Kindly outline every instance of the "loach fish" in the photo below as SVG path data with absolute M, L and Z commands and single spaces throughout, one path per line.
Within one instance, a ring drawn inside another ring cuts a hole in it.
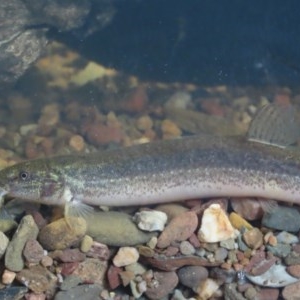
M 299 133 L 296 126 L 294 111 L 292 107 L 271 104 L 262 108 L 251 123 L 246 137 L 238 136 L 227 137 L 213 136 L 202 134 L 184 138 L 150 143 L 91 154 L 62 156 L 25 161 L 0 171 L 0 194 L 16 198 L 51 205 L 65 205 L 66 212 L 73 214 L 80 214 L 86 211 L 92 206 L 118 206 L 141 205 L 217 196 L 249 196 L 267 198 L 300 204 L 300 151 L 291 146 L 297 141 Z

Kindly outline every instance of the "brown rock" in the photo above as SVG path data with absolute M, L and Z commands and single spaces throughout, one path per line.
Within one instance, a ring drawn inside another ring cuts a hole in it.
M 29 239 L 26 243 L 24 248 L 23 251 L 23 256 L 25 257 L 26 263 L 30 265 L 33 264 L 37 264 L 40 262 L 44 255 L 44 250 L 37 240 L 33 239 Z
M 279 297 L 279 289 L 271 288 L 263 288 L 258 291 L 255 299 L 260 300 L 277 300 Z
M 25 299 L 28 300 L 44 300 L 46 299 L 46 295 L 44 294 L 29 293 L 25 295 Z
M 16 273 L 8 270 L 7 269 L 5 270 L 4 271 L 2 275 L 2 283 L 6 285 L 8 285 L 12 284 L 16 276 Z
M 64 249 L 76 244 L 82 239 L 86 232 L 87 228 L 85 220 L 81 218 L 69 217 L 67 219 L 63 218 L 53 222 L 42 228 L 39 234 L 38 238 L 40 242 L 45 249 L 50 250 Z
M 61 274 L 64 276 L 70 275 L 78 268 L 79 262 L 73 262 L 71 263 L 64 263 L 60 265 L 61 269 Z
M 151 299 L 161 299 L 165 297 L 170 293 L 171 293 L 178 283 L 178 278 L 175 272 L 154 272 L 154 277 L 151 286 L 151 282 L 149 285 L 150 285 L 145 293 L 148 298 Z
M 122 269 L 118 267 L 116 267 L 112 265 L 110 265 L 109 269 L 108 267 L 107 275 L 108 283 L 111 289 L 114 289 L 118 287 L 121 283 L 120 275 L 119 275 L 122 271 Z
M 237 214 L 241 216 L 245 219 L 250 221 L 254 220 L 258 220 L 262 218 L 263 214 L 263 210 L 261 206 L 261 202 L 256 199 L 248 198 L 234 198 L 230 200 L 232 208 Z
M 256 249 L 260 248 L 263 244 L 263 235 L 259 229 L 258 228 L 254 228 L 244 232 L 243 236 L 242 236 L 244 241 L 248 247 L 252 249 Z
M 82 282 L 89 283 L 95 283 L 100 285 L 103 286 L 107 269 L 107 261 L 101 261 L 97 259 L 91 258 L 87 258 L 86 260 L 78 264 L 77 268 L 76 268 L 72 274 L 77 276 L 81 278 Z
M 292 276 L 298 278 L 300 278 L 300 265 L 298 264 L 296 265 L 291 265 L 286 268 L 287 272 Z
M 198 225 L 198 218 L 195 212 L 193 212 L 189 211 L 181 214 L 171 220 L 159 237 L 157 243 L 157 247 L 161 248 L 165 248 L 169 246 L 172 242 L 179 241 L 183 241 L 187 239 L 193 234 L 196 229 Z
M 297 282 L 292 284 L 291 284 L 283 288 L 282 295 L 283 299 L 288 300 L 299 300 L 300 298 L 299 294 L 300 288 L 300 281 Z
M 41 266 L 34 266 L 28 269 L 24 269 L 17 274 L 16 278 L 18 281 L 26 286 L 35 293 L 42 293 L 48 291 L 53 290 L 56 285 L 57 281 L 57 280 L 56 276 L 55 276 L 45 268 Z
M 89 251 L 86 252 L 86 255 L 89 257 L 97 258 L 103 260 L 108 260 L 110 256 L 110 252 L 108 247 L 107 246 L 107 245 L 97 242 L 94 241 Z
M 82 253 L 79 249 L 75 248 L 76 249 L 66 249 L 62 251 L 61 251 L 60 255 L 58 255 L 59 260 L 63 262 L 80 262 L 84 260 L 85 258 L 85 254 Z

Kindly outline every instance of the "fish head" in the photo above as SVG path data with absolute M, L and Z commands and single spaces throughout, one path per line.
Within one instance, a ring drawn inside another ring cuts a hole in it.
M 0 195 L 7 195 L 11 197 L 39 203 L 50 204 L 59 204 L 59 197 L 63 191 L 63 184 L 58 176 L 49 170 L 45 159 L 37 159 L 37 160 L 22 162 L 4 169 L 0 171 Z

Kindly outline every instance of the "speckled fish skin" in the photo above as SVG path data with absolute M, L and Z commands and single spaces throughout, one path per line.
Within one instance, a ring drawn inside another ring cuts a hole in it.
M 61 205 L 72 202 L 94 205 L 122 206 L 169 202 L 197 198 L 221 196 L 248 196 L 268 198 L 296 203 L 300 203 L 300 152 L 289 148 L 284 149 L 255 142 L 250 142 L 242 137 L 217 137 L 205 135 L 198 135 L 179 139 L 170 140 L 84 155 L 73 155 L 39 159 L 20 163 L 0 171 L 0 186 L 3 192 L 12 197 L 21 198 L 25 200 L 52 205 Z

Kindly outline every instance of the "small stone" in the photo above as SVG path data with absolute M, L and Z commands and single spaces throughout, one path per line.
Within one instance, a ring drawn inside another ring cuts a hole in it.
M 243 227 L 247 229 L 251 229 L 254 227 L 251 224 L 246 221 L 246 220 L 236 213 L 232 212 L 229 216 L 229 219 L 231 223 L 236 229 L 241 230 Z
M 134 280 L 135 276 L 135 274 L 131 271 L 121 271 L 119 275 L 121 279 L 122 283 L 122 285 L 126 287 L 128 285 L 129 285 L 132 280 Z M 137 292 L 138 294 L 142 294 L 138 291 Z M 134 290 L 136 287 L 135 285 Z
M 216 279 L 221 282 L 227 283 L 231 283 L 236 280 L 237 272 L 230 267 L 227 269 L 221 268 L 215 267 L 217 268 L 213 268 L 210 272 L 210 277 L 214 279 Z
M 157 247 L 161 248 L 165 248 L 169 246 L 172 242 L 177 241 L 183 241 L 187 239 L 193 234 L 197 227 L 198 223 L 198 218 L 195 212 L 189 211 L 179 215 L 172 219 L 161 234 L 158 239 Z
M 28 269 L 24 269 L 19 272 L 16 277 L 17 280 L 21 283 L 26 286 L 35 293 L 42 293 L 44 292 L 53 290 L 57 283 L 57 278 L 53 274 L 43 267 L 38 265 L 36 266 L 31 267 Z
M 234 250 L 236 248 L 235 245 L 235 240 L 232 238 L 225 240 L 220 242 L 220 246 L 226 249 L 230 250 Z
M 155 210 L 161 211 L 167 214 L 167 216 L 169 221 L 173 219 L 175 217 L 185 212 L 189 211 L 187 208 L 179 204 L 170 203 L 172 204 L 166 203 L 168 204 L 161 204 L 155 207 Z
M 299 300 L 300 280 L 298 282 L 291 284 L 283 288 L 282 295 L 283 299 L 288 300 Z
M 182 133 L 181 129 L 177 126 L 177 124 L 172 121 L 168 119 L 164 119 L 162 123 L 161 128 L 163 135 L 163 139 L 173 138 L 178 137 L 180 137 Z
M 137 262 L 139 258 L 139 253 L 137 249 L 133 247 L 121 247 L 116 254 L 113 259 L 113 262 L 115 266 L 120 267 L 124 266 Z
M 70 290 L 70 289 L 75 287 L 82 283 L 82 281 L 80 277 L 75 275 L 68 275 L 70 276 L 66 276 L 60 286 L 60 289 L 63 290 Z
M 193 255 L 195 253 L 195 249 L 191 243 L 187 241 L 182 241 L 180 244 L 179 248 L 181 253 L 184 255 Z
M 86 252 L 86 255 L 89 257 L 97 258 L 103 260 L 108 260 L 110 256 L 110 252 L 108 247 L 107 246 L 107 245 L 97 242 L 94 241 L 89 251 Z
M 215 251 L 214 255 L 215 253 L 215 259 L 217 262 L 221 262 L 225 261 L 225 260 L 227 257 L 228 253 L 227 249 L 223 248 L 219 248 Z
M 186 266 L 179 269 L 178 274 L 179 279 L 180 283 L 194 290 L 198 287 L 200 282 L 208 278 L 208 271 L 205 267 L 199 266 Z
M 40 262 L 44 255 L 44 250 L 37 240 L 33 239 L 29 239 L 26 243 L 23 252 L 23 256 L 25 257 L 26 263 L 30 264 L 29 265 L 33 264 L 37 264 Z
M 198 232 L 198 236 L 199 240 L 205 242 L 209 243 L 220 242 L 220 241 L 235 237 L 235 231 L 230 222 L 226 214 L 219 204 L 212 204 L 204 211 L 202 219 L 201 226 Z
M 16 273 L 8 270 L 7 269 L 5 270 L 4 271 L 2 275 L 2 283 L 6 285 L 8 285 L 12 284 L 16 276 Z
M 240 217 L 251 221 L 256 220 L 260 220 L 262 217 L 264 212 L 261 206 L 261 202 L 256 199 L 248 198 L 234 198 L 230 200 L 231 205 L 233 209 Z M 233 226 L 235 225 L 232 222 Z M 240 228 L 234 227 L 238 229 Z M 249 223 L 248 224 L 251 226 Z
M 72 273 L 74 275 L 76 275 L 84 282 L 99 284 L 101 286 L 103 286 L 107 269 L 107 261 L 101 261 L 97 259 L 91 258 L 86 258 L 86 260 L 82 262 L 80 262 Z M 74 263 L 69 263 L 72 264 Z
M 263 244 L 263 235 L 259 229 L 258 228 L 254 228 L 244 232 L 243 237 L 243 239 L 247 246 L 252 249 L 256 249 L 260 248 Z
M 214 293 L 218 290 L 220 285 L 216 280 L 209 278 L 208 278 L 205 280 L 200 282 L 200 283 L 197 289 L 197 293 L 200 299 L 206 300 L 212 297 Z
M 290 265 L 295 265 L 300 264 L 300 253 L 292 252 L 288 254 L 284 259 L 284 263 L 289 266 Z
M 298 278 L 300 278 L 300 264 L 296 265 L 291 265 L 286 268 L 287 272 L 292 276 Z
M 151 248 L 146 246 L 139 246 L 138 249 L 140 255 L 142 256 L 149 257 L 153 257 L 155 255 L 155 251 Z
M 94 238 L 94 240 L 109 246 L 130 246 L 134 245 L 141 244 L 148 242 L 156 233 L 146 233 L 138 229 L 136 225 L 132 220 L 132 218 L 129 214 L 113 211 L 109 211 L 107 212 L 94 212 L 89 214 L 89 218 L 86 219 L 87 225 L 88 227 L 87 234 Z
M 79 262 L 84 260 L 85 258 L 85 254 L 81 253 L 79 249 L 75 248 L 76 249 L 66 249 L 60 252 L 60 253 L 57 258 L 62 262 Z
M 259 300 L 275 300 L 279 299 L 279 289 L 271 288 L 263 288 L 259 290 L 258 289 L 255 300 L 256 299 Z
M 80 249 L 83 253 L 84 253 L 88 252 L 91 248 L 93 244 L 93 238 L 87 235 L 85 235 L 82 240 L 81 242 Z
M 122 269 L 118 267 L 116 267 L 112 265 L 110 265 L 108 269 L 107 274 L 108 283 L 110 288 L 113 289 L 117 288 L 121 283 L 120 273 L 122 272 Z
M 292 207 L 282 206 L 278 206 L 273 209 L 269 212 L 265 213 L 262 220 L 262 225 L 266 227 L 284 231 L 292 232 L 296 232 L 299 231 L 300 227 L 300 214 L 297 209 L 298 208 Z
M 68 217 L 67 219 L 63 218 L 53 222 L 47 225 L 43 228 L 41 230 L 38 238 L 41 244 L 44 248 L 48 250 L 52 250 L 65 249 L 77 243 L 82 239 L 86 232 L 87 227 L 86 225 L 86 221 L 82 218 Z
M 144 116 L 139 117 L 136 122 L 137 128 L 142 131 L 146 131 L 152 129 L 153 125 L 153 121 L 148 115 L 144 115 Z
M 28 300 L 46 300 L 46 295 L 44 294 L 31 293 L 27 293 L 25 296 L 25 299 Z
M 2 258 L 5 253 L 6 250 L 9 242 L 9 240 L 6 235 L 2 232 L 0 230 L 0 259 Z
M 291 251 L 291 246 L 288 244 L 279 243 L 275 246 L 267 245 L 266 247 L 268 251 L 269 251 L 275 255 L 275 256 L 282 257 L 286 257 Z
M 92 300 L 99 299 L 100 294 L 103 289 L 101 285 L 95 284 L 82 284 L 84 285 L 79 285 L 69 290 L 65 291 L 61 291 L 56 294 L 54 300 L 62 300 L 77 299 Z
M 18 225 L 14 220 L 6 219 L 0 219 L 0 232 L 6 232 L 10 231 L 18 226 Z
M 70 147 L 71 147 L 75 150 L 79 152 L 84 150 L 85 145 L 84 140 L 82 136 L 78 135 L 74 135 L 70 138 L 69 143 Z
M 256 299 L 257 292 L 255 288 L 252 286 L 250 286 L 245 292 L 244 294 L 246 298 L 250 300 L 255 299 Z
M 283 231 L 276 235 L 277 240 L 279 243 L 290 244 L 295 244 L 299 242 L 299 238 L 297 236 L 285 231 Z
M 133 219 L 140 229 L 147 231 L 162 231 L 164 228 L 167 221 L 167 217 L 166 213 L 159 211 L 154 210 L 150 210 L 148 211 L 144 211 L 138 212 L 134 215 Z
M 29 239 L 36 239 L 38 232 L 38 228 L 33 218 L 29 215 L 23 217 L 12 239 L 8 245 L 5 256 L 5 267 L 10 270 L 16 272 L 21 271 L 24 267 L 23 254 L 22 254 L 24 246 Z
M 53 260 L 50 256 L 46 255 L 48 256 L 44 256 L 41 260 L 40 262 L 42 266 L 47 267 L 45 268 L 52 266 L 53 264 Z
M 147 291 L 145 293 L 148 298 L 152 300 L 159 299 L 161 299 L 165 297 L 172 292 L 177 285 L 178 283 L 178 278 L 176 272 L 154 272 L 152 281 L 149 283 Z

